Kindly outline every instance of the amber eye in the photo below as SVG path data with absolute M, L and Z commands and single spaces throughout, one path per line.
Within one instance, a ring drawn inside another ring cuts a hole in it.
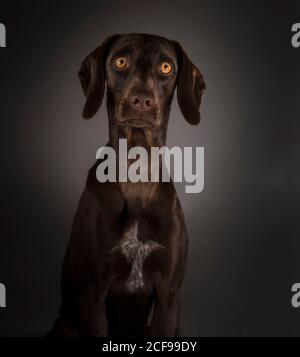
M 117 57 L 114 61 L 114 63 L 117 69 L 123 69 L 127 67 L 128 63 L 127 58 L 124 56 L 119 56 L 121 57 Z
M 170 74 L 172 72 L 172 68 L 171 64 L 167 62 L 163 62 L 160 67 L 160 71 L 164 74 Z

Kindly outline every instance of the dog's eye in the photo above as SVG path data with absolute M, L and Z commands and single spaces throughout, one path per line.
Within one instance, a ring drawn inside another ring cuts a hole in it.
M 118 69 L 123 69 L 127 67 L 128 63 L 128 61 L 126 57 L 124 56 L 119 56 L 121 57 L 116 57 L 114 61 L 115 67 Z
M 172 68 L 171 64 L 167 62 L 163 62 L 160 67 L 160 71 L 164 74 L 170 74 L 172 72 Z

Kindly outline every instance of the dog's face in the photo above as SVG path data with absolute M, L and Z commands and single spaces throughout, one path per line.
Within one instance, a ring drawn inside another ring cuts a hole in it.
M 126 125 L 139 127 L 152 126 L 158 127 L 162 124 L 165 114 L 173 95 L 176 83 L 178 68 L 176 51 L 172 42 L 158 37 L 142 35 L 123 36 L 115 41 L 109 52 L 106 62 L 106 74 L 108 90 L 113 100 L 114 106 L 113 111 L 115 120 L 121 125 Z
M 83 117 L 87 119 L 92 117 L 97 111 L 101 105 L 105 88 L 105 82 L 107 86 L 108 110 L 110 118 L 117 125 L 122 126 L 159 128 L 167 121 L 171 103 L 176 85 L 179 105 L 185 119 L 191 124 L 197 124 L 200 120 L 199 108 L 201 101 L 201 96 L 205 86 L 201 73 L 191 62 L 182 48 L 178 43 L 158 36 L 141 34 L 130 34 L 128 35 L 117 35 L 110 37 L 87 57 L 82 64 L 79 74 L 83 90 L 86 96 L 86 101 L 83 112 Z

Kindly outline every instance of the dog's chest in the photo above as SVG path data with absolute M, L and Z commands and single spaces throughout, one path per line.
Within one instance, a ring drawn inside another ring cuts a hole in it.
M 125 231 L 119 243 L 112 249 L 112 253 L 117 252 L 125 257 L 127 262 L 130 267 L 130 271 L 127 278 L 125 283 L 126 287 L 129 292 L 135 292 L 144 288 L 145 284 L 144 277 L 144 262 L 147 257 L 151 256 L 154 252 L 163 248 L 160 244 L 154 241 L 150 240 L 145 241 L 140 237 L 139 226 L 139 221 L 134 221 L 132 225 Z
M 129 268 L 129 273 L 126 279 L 125 284 L 126 290 L 132 293 L 141 290 L 145 287 L 144 270 L 144 263 L 146 258 L 151 258 L 151 255 L 163 248 L 160 244 L 152 240 L 145 236 L 142 229 L 145 222 L 140 221 L 143 214 L 148 208 L 151 203 L 154 199 L 158 189 L 157 183 L 144 183 L 140 182 L 136 183 L 127 182 L 119 184 L 126 204 L 126 219 L 128 219 L 127 226 L 118 242 L 113 248 L 111 252 L 119 255 L 121 254 L 126 261 Z

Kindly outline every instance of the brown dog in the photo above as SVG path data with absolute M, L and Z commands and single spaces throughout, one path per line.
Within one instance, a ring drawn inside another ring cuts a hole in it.
M 179 336 L 179 291 L 184 275 L 187 256 L 187 234 L 182 209 L 172 182 L 139 182 L 135 183 L 111 182 L 100 183 L 95 176 L 99 160 L 90 170 L 75 218 L 62 272 L 62 303 L 60 315 L 50 333 L 52 335 L 83 336 Z M 142 145 L 149 151 L 152 146 L 160 147 L 165 146 L 170 108 L 176 85 L 179 105 L 183 115 L 190 124 L 198 124 L 200 120 L 199 108 L 205 84 L 199 70 L 194 66 L 178 43 L 158 36 L 141 34 L 111 36 L 87 57 L 82 64 L 79 75 L 86 100 L 82 116 L 87 119 L 95 115 L 101 105 L 107 82 L 107 105 L 109 120 L 109 141 L 107 145 L 118 151 L 120 138 L 127 138 L 129 147 Z

